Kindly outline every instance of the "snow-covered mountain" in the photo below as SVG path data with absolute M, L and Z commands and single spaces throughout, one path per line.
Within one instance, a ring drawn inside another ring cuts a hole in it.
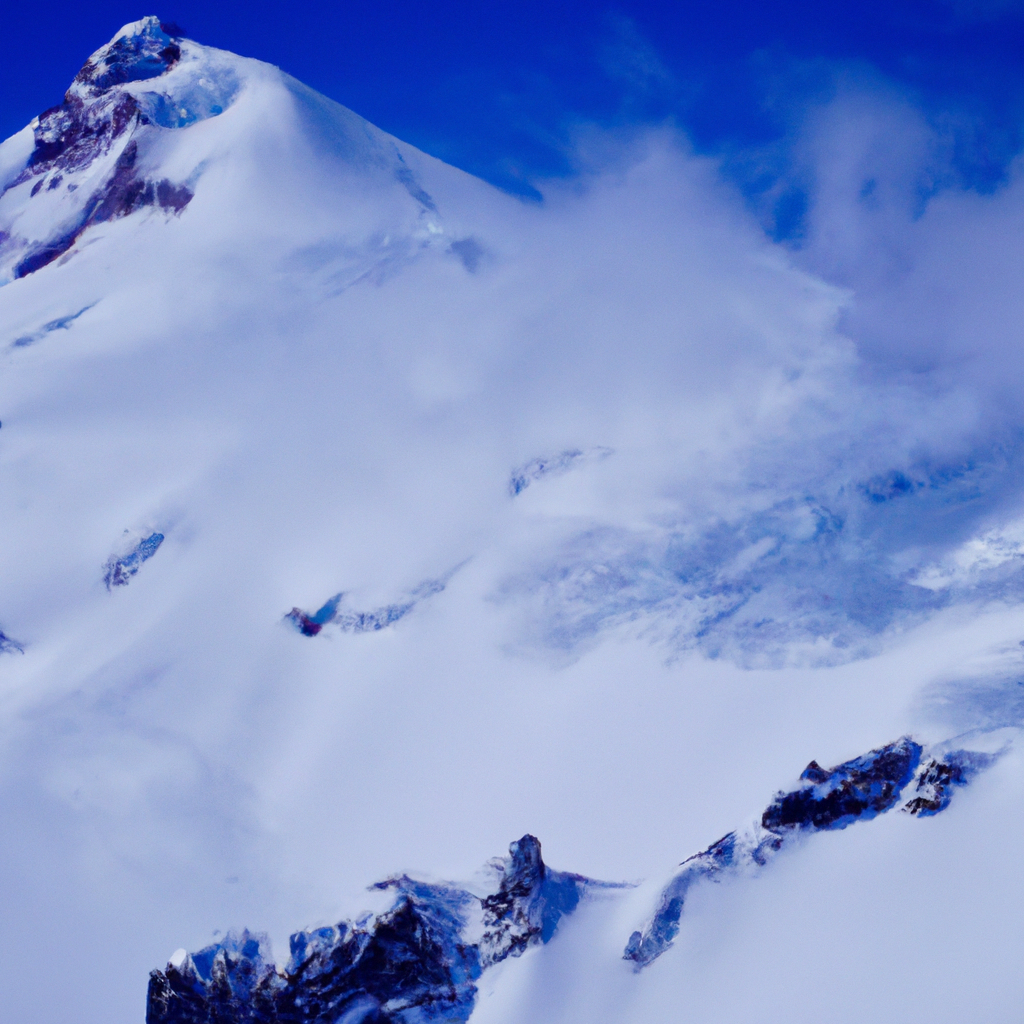
M 852 296 L 804 271 L 760 233 L 710 164 L 668 134 L 650 136 L 573 184 L 550 184 L 544 204 L 524 204 L 407 146 L 271 66 L 199 45 L 152 17 L 127 26 L 89 59 L 61 102 L 0 146 L 0 644 L 4 914 L 0 1002 L 13 1019 L 37 1022 L 375 1021 L 596 1022 L 743 1020 L 768 1012 L 791 1021 L 1014 1021 L 1024 1000 L 1019 852 L 1024 830 L 1020 729 L 1024 721 L 1024 480 L 1019 427 L 986 432 L 965 400 L 873 373 L 841 326 Z

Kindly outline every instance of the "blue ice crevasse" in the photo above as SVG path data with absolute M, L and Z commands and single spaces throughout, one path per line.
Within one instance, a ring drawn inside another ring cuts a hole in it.
M 105 567 L 104 582 L 109 591 L 114 587 L 127 585 L 132 577 L 137 574 L 142 564 L 154 555 L 165 539 L 162 533 L 155 532 L 137 542 L 126 555 L 110 557 Z
M 552 871 L 542 862 L 540 842 L 529 834 L 510 845 L 510 856 L 496 863 L 498 887 L 484 898 L 454 884 L 421 882 L 404 875 L 382 881 L 373 888 L 396 893 L 389 910 L 362 920 L 294 933 L 290 940 L 290 958 L 282 968 L 273 963 L 266 938 L 244 931 L 192 955 L 177 955 L 164 969 L 151 972 L 147 1002 L 146 1024 L 242 1024 L 337 1024 L 419 1024 L 467 1021 L 475 1005 L 479 975 L 492 965 L 553 937 L 561 917 L 572 912 L 592 887 L 608 887 L 578 875 Z
M 843 829 L 855 822 L 868 820 L 897 806 L 916 817 L 937 814 L 948 806 L 954 789 L 968 783 L 973 775 L 993 762 L 992 755 L 960 750 L 926 756 L 923 747 L 908 736 L 830 769 L 824 769 L 814 760 L 807 766 L 794 790 L 779 793 L 757 821 L 743 831 L 731 832 L 701 852 L 685 860 L 660 895 L 655 913 L 643 928 L 631 934 L 623 958 L 634 962 L 637 971 L 649 964 L 673 944 L 690 887 L 700 882 L 721 880 L 726 875 L 754 874 L 785 846 L 807 833 Z

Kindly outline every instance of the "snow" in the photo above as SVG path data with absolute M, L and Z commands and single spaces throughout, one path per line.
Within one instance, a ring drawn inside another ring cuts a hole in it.
M 0 630 L 23 648 L 0 651 L 0 806 L 9 838 L 3 849 L 0 1004 L 17 1020 L 114 1024 L 144 1019 L 147 974 L 228 930 L 268 932 L 279 963 L 291 933 L 382 910 L 364 887 L 399 872 L 463 882 L 526 832 L 540 837 L 548 864 L 593 878 L 643 883 L 580 906 L 551 941 L 484 974 L 473 1022 L 745 1020 L 770 1008 L 793 1020 L 1015 1021 L 1022 1001 L 1019 861 L 1022 815 L 1019 449 L 981 422 L 964 396 L 871 374 L 842 326 L 852 298 L 767 242 L 708 162 L 665 133 L 640 142 L 615 166 L 526 206 L 416 151 L 269 66 L 182 41 L 180 59 L 161 75 L 120 85 L 150 116 L 72 176 L 75 192 L 14 184 L 0 199 L 1 253 Z M 812 760 L 835 766 L 905 736 L 938 745 L 978 729 L 960 745 L 1004 754 L 932 818 L 892 814 L 785 849 L 765 873 L 695 889 L 673 947 L 638 974 L 621 954 L 681 861 L 752 818 Z M 74 222 L 129 143 L 140 182 L 165 180 L 195 193 L 180 211 L 153 204 L 87 226 L 61 257 L 19 278 L 12 271 L 25 248 Z M 383 629 L 296 631 L 285 617 L 343 592 L 352 610 L 404 608 L 425 581 L 446 581 Z M 3 181 L 25 166 L 30 137 L 20 132 L 0 148 Z M 129 586 L 104 587 L 105 568 L 135 553 Z

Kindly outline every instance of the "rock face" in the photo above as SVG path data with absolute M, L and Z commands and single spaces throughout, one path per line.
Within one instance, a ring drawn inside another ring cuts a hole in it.
M 105 565 L 104 583 L 109 591 L 114 587 L 127 585 L 133 576 L 137 574 L 142 564 L 154 555 L 165 539 L 162 533 L 154 532 L 136 543 L 127 553 L 119 557 L 112 556 Z
M 553 871 L 543 863 L 539 841 L 530 834 L 510 845 L 510 857 L 501 867 L 502 878 L 498 891 L 482 900 L 484 932 L 479 945 L 483 966 L 489 966 L 511 956 L 518 956 L 530 945 L 538 940 L 544 944 L 552 938 L 562 916 L 573 913 L 589 886 L 597 884 L 580 875 Z
M 815 761 L 810 761 L 794 790 L 779 793 L 757 821 L 746 829 L 728 834 L 705 850 L 685 860 L 661 894 L 655 911 L 643 929 L 633 932 L 624 951 L 624 959 L 633 961 L 639 971 L 669 948 L 678 932 L 687 894 L 692 886 L 703 881 L 718 881 L 727 874 L 754 874 L 785 846 L 812 832 L 843 829 L 855 822 L 867 820 L 900 805 L 908 788 L 916 795 L 902 803 L 902 810 L 917 816 L 935 814 L 947 807 L 955 787 L 966 784 L 973 774 L 992 763 L 992 756 L 964 751 L 947 752 L 924 759 L 922 746 L 907 736 L 895 742 L 830 769 L 824 769 Z
M 939 758 L 930 758 L 921 765 L 915 777 L 914 794 L 901 808 L 904 812 L 917 816 L 931 816 L 945 809 L 949 804 L 955 789 L 967 785 L 976 774 L 990 765 L 994 758 L 990 755 L 969 751 L 957 750 L 945 753 Z
M 500 881 L 497 892 L 482 898 L 456 886 L 419 882 L 404 876 L 381 881 L 375 888 L 396 892 L 395 902 L 387 912 L 355 924 L 349 922 L 292 935 L 289 961 L 283 969 L 273 965 L 264 937 L 244 932 L 192 955 L 187 955 L 150 974 L 146 1024 L 208 1024 L 212 1022 L 274 1022 L 414 1024 L 430 1021 L 461 1022 L 469 1018 L 476 1000 L 476 982 L 484 968 L 552 937 L 562 916 L 574 910 L 592 882 L 581 876 L 551 871 L 543 864 L 539 840 L 529 834 L 510 845 L 510 857 L 497 865 Z
M 553 938 L 563 916 L 571 914 L 593 889 L 621 887 L 548 868 L 542 860 L 540 842 L 527 834 L 510 845 L 508 857 L 491 865 L 497 874 L 497 889 L 483 897 L 457 885 L 421 882 L 404 875 L 382 881 L 373 888 L 395 892 L 395 902 L 384 914 L 291 935 L 289 960 L 283 968 L 273 964 L 265 937 L 245 931 L 190 956 L 182 952 L 150 976 L 146 1024 L 237 1024 L 337 1024 L 415 1024 L 468 1021 L 476 1002 L 477 981 L 486 968 Z M 926 758 L 921 744 L 905 737 L 828 770 L 812 760 L 792 790 L 781 792 L 748 828 L 730 833 L 684 862 L 664 890 L 648 923 L 630 937 L 623 956 L 640 970 L 668 949 L 677 934 L 687 895 L 692 885 L 759 871 L 785 846 L 812 832 L 841 829 L 899 806 L 916 817 L 934 814 L 947 807 L 953 791 L 993 762 L 993 756 L 960 750 L 937 752 Z
M 893 807 L 920 764 L 922 747 L 905 736 L 899 741 L 826 771 L 813 760 L 800 776 L 801 787 L 787 793 L 780 793 L 762 815 L 761 823 L 764 828 L 780 834 L 792 829 L 810 830 L 841 829 L 858 820 L 867 820 Z
M 443 591 L 457 568 L 439 579 L 425 581 L 409 592 L 399 601 L 370 610 L 362 611 L 341 607 L 345 594 L 339 593 L 330 598 L 315 612 L 308 613 L 295 606 L 284 618 L 304 635 L 310 637 L 316 636 L 328 625 L 336 625 L 341 632 L 359 633 L 379 631 L 392 625 L 410 613 L 421 600 Z
M 187 100 L 177 104 L 155 86 L 139 89 L 138 84 L 161 78 L 180 63 L 186 43 L 175 30 L 151 17 L 125 27 L 111 42 L 92 55 L 76 76 L 62 103 L 42 113 L 31 125 L 35 144 L 22 171 L 0 192 L 0 260 L 13 278 L 25 277 L 66 253 L 90 226 L 123 217 L 148 206 L 179 214 L 194 196 L 188 185 L 163 178 L 149 179 L 140 167 L 140 145 L 145 145 L 146 133 L 191 122 Z M 224 107 L 212 102 L 207 113 L 219 113 Z

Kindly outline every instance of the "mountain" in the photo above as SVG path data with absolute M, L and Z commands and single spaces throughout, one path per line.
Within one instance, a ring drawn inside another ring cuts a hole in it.
M 4 918 L 0 1002 L 14 1019 L 38 1022 L 330 1021 L 619 1022 L 712 1019 L 1012 1021 L 1019 1012 L 1021 773 L 1024 477 L 1018 439 L 980 435 L 961 404 L 870 370 L 843 326 L 851 295 L 804 270 L 763 234 L 710 162 L 669 132 L 590 141 L 602 159 L 572 182 L 543 182 L 544 202 L 526 204 L 412 148 L 271 66 L 200 45 L 152 16 L 127 26 L 89 58 L 61 102 L 0 146 L 0 637 Z

